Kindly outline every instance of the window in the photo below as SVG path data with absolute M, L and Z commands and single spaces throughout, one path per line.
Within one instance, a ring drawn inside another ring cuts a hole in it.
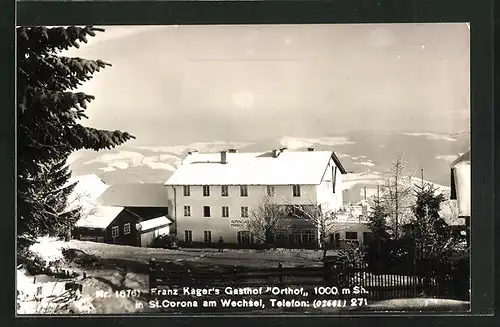
M 131 233 L 131 228 L 130 223 L 126 223 L 125 225 L 124 223 L 124 235 L 127 235 Z
M 203 206 L 203 217 L 210 217 L 210 206 Z
M 242 206 L 241 209 L 241 217 L 244 218 L 248 218 L 248 207 L 246 206 Z
M 358 238 L 357 232 L 346 232 L 345 235 L 345 239 L 348 240 L 357 240 Z
M 238 244 L 249 244 L 253 243 L 253 239 L 249 231 L 238 231 L 237 234 L 237 240 Z
M 300 185 L 293 185 L 292 188 L 293 196 L 295 197 L 299 197 L 301 196 L 301 192 Z
M 274 197 L 275 193 L 275 187 L 273 186 L 267 186 L 267 195 L 270 197 Z
M 303 236 L 304 242 L 311 244 L 315 242 L 316 238 L 315 231 L 313 230 L 304 230 L 303 232 Z
M 336 189 L 336 174 L 337 170 L 335 166 L 333 166 L 332 169 L 332 185 L 333 193 L 335 193 Z
M 190 196 L 190 186 L 183 186 L 183 195 L 186 196 Z
M 363 243 L 365 244 L 369 244 L 371 241 L 372 237 L 372 233 L 368 232 L 363 232 Z
M 249 196 L 248 195 L 248 187 L 245 185 L 241 185 L 240 188 L 240 196 L 245 197 Z
M 189 206 L 184 206 L 184 216 L 186 217 L 190 217 L 191 215 L 191 207 Z
M 210 186 L 206 185 L 204 185 L 203 188 L 203 196 L 210 196 Z
M 222 217 L 226 218 L 229 217 L 229 207 L 227 206 L 222 206 Z
M 192 242 L 192 231 L 190 230 L 185 230 L 184 233 L 184 238 L 185 242 L 189 242 L 188 243 Z
M 211 243 L 212 241 L 212 235 L 211 231 L 204 231 L 204 242 L 207 243 Z
M 112 226 L 112 237 L 118 237 L 119 235 L 119 228 L 118 226 L 114 226 L 113 228 Z
M 226 197 L 228 196 L 228 186 L 226 185 L 222 185 L 221 188 L 221 196 Z

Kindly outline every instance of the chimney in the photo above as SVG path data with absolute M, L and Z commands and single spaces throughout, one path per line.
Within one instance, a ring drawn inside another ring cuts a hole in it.
M 220 152 L 221 156 L 221 163 L 223 164 L 227 164 L 227 151 L 222 151 Z
M 237 153 L 238 151 L 238 149 L 236 148 L 235 148 L 228 149 L 228 152 L 231 153 Z
M 277 149 L 273 149 L 272 152 L 274 158 L 277 158 L 279 154 L 279 150 Z
M 315 151 L 315 148 L 313 147 L 308 147 L 308 149 L 306 150 L 311 151 Z
M 189 152 L 188 150 L 188 155 L 194 154 L 199 152 L 197 151 L 199 150 L 190 150 Z

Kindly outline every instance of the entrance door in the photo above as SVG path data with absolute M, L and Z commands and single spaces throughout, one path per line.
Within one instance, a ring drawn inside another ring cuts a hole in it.
M 335 249 L 339 249 L 340 247 L 340 233 L 334 233 L 334 247 Z

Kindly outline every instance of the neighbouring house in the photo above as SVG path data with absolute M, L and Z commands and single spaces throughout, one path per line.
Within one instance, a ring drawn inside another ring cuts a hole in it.
M 98 205 L 123 207 L 131 212 L 139 216 L 144 220 L 147 220 L 164 216 L 169 217 L 172 210 L 172 202 L 168 196 L 167 187 L 162 183 L 130 183 L 128 184 L 114 184 L 107 188 L 97 200 Z
M 71 206 L 80 206 L 82 215 L 73 228 L 72 237 L 84 241 L 90 241 L 137 246 L 148 246 L 154 237 L 170 232 L 171 220 L 166 217 L 168 213 L 168 198 L 163 184 L 106 185 L 97 175 L 86 175 L 73 178 L 72 182 L 78 182 L 68 201 Z
M 348 206 L 353 204 L 357 204 L 364 200 L 366 200 L 375 197 L 377 193 L 377 185 L 369 184 L 364 184 L 361 183 L 352 185 L 350 188 L 344 188 L 343 193 L 343 197 L 344 205 Z
M 363 215 L 355 214 L 361 212 L 362 208 L 356 208 L 356 213 L 353 215 L 349 210 L 344 212 L 337 212 L 335 222 L 332 223 L 331 233 L 329 241 L 330 247 L 334 249 L 343 249 L 350 245 L 360 246 L 367 243 L 370 237 L 371 233 L 368 223 L 367 215 Z
M 76 183 L 74 188 L 67 198 L 67 209 L 68 211 L 80 208 L 81 216 L 87 216 L 95 211 L 97 198 L 102 195 L 109 186 L 95 174 L 86 174 L 88 175 L 73 176 L 68 180 L 68 185 Z M 67 237 L 68 239 L 72 237 L 73 230 L 68 230 Z
M 451 194 L 450 198 L 457 201 L 458 207 L 458 215 L 465 220 L 465 227 L 467 235 L 467 242 L 469 242 L 471 209 L 471 159 L 470 150 L 469 150 L 457 158 L 451 165 Z
M 95 210 L 87 216 L 80 219 L 75 225 L 73 232 L 74 237 L 82 241 L 91 241 L 122 245 L 139 246 L 149 246 L 155 238 L 160 235 L 169 233 L 169 226 L 172 222 L 165 216 L 144 220 L 139 216 L 124 207 L 112 206 L 97 206 Z
M 139 243 L 135 227 L 141 218 L 122 207 L 106 206 L 96 206 L 92 212 L 78 220 L 73 229 L 73 237 L 79 240 L 100 242 L 113 244 L 130 245 L 137 245 Z
M 246 226 L 252 211 L 259 206 L 263 198 L 268 197 L 277 205 L 289 206 L 306 205 L 321 206 L 325 210 L 336 212 L 342 207 L 342 177 L 346 172 L 340 161 L 333 151 L 315 151 L 313 147 L 305 151 L 293 151 L 283 148 L 261 153 L 241 153 L 234 149 L 217 153 L 200 153 L 196 151 L 190 151 L 178 168 L 165 183 L 173 203 L 172 216 L 176 222 L 177 234 L 183 245 L 207 245 L 216 243 L 222 236 L 224 243 L 243 247 L 250 246 L 255 240 Z M 318 230 L 304 219 L 293 219 L 290 226 L 279 233 L 279 246 L 288 247 L 318 246 Z
M 164 216 L 154 218 L 140 222 L 136 224 L 136 229 L 140 236 L 140 246 L 145 247 L 151 245 L 156 238 L 161 235 L 165 235 L 170 233 L 170 226 L 172 222 L 171 220 Z
M 85 211 L 91 210 L 96 204 L 96 201 L 110 186 L 100 179 L 97 175 L 93 174 L 86 174 L 88 175 L 73 176 L 68 182 L 68 184 L 76 183 L 75 187 L 67 199 L 68 203 L 68 210 L 79 206 Z

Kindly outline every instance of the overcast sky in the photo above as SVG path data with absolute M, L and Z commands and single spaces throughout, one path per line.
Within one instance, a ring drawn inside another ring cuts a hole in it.
M 385 24 L 381 25 L 250 25 L 226 26 L 109 26 L 88 43 L 65 55 L 104 60 L 114 65 L 97 74 L 80 89 L 97 97 L 88 108 L 89 120 L 83 123 L 93 127 L 125 130 L 137 136 L 136 144 L 178 143 L 182 141 L 247 140 L 284 135 L 310 137 L 337 135 L 355 130 L 379 130 L 395 132 L 414 132 L 455 133 L 469 128 L 469 30 L 466 24 Z

